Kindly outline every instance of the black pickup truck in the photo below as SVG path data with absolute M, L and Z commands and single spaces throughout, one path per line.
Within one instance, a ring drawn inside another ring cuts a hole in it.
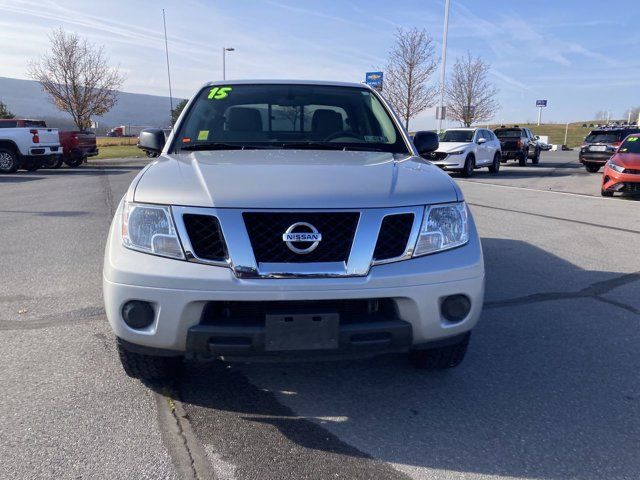
M 533 165 L 539 163 L 541 148 L 537 141 L 539 139 L 528 129 L 516 125 L 512 127 L 501 126 L 493 131 L 500 141 L 502 156 L 502 161 L 505 162 L 510 159 L 517 159 L 520 166 L 526 166 L 527 159 L 531 159 Z

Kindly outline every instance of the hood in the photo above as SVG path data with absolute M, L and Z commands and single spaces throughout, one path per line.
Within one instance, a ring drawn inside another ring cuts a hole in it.
M 468 142 L 440 142 L 439 147 L 437 151 L 442 152 L 448 153 L 449 152 L 463 149 L 472 144 Z
M 456 201 L 460 195 L 456 185 L 445 172 L 418 157 L 379 152 L 287 150 L 232 150 L 228 151 L 208 151 L 163 155 L 140 175 L 132 197 L 138 202 L 193 206 L 225 208 L 370 208 L 405 206 Z
M 626 168 L 633 169 L 640 169 L 640 154 L 632 153 L 623 153 L 617 152 L 612 159 L 613 159 L 622 166 Z

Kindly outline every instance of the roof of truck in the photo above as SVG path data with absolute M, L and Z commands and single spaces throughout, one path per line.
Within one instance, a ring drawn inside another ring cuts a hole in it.
M 236 85 L 246 84 L 247 85 L 263 84 L 294 85 L 308 85 L 331 86 L 336 86 L 358 88 L 370 88 L 367 84 L 363 83 L 346 82 L 313 80 L 271 79 L 247 79 L 243 80 L 228 80 L 212 81 L 205 84 L 204 86 L 225 85 L 231 84 Z

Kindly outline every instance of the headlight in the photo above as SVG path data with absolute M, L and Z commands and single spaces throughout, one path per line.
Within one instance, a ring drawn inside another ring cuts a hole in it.
M 464 150 L 456 150 L 458 151 L 447 152 L 449 156 L 450 155 L 460 155 L 464 153 Z
M 623 173 L 625 169 L 625 168 L 610 160 L 608 163 L 609 168 L 610 168 L 620 173 Z
M 464 202 L 449 204 L 428 206 L 425 211 L 419 235 L 413 255 L 418 256 L 424 255 L 457 247 L 466 244 L 469 238 L 467 209 Z
M 125 247 L 139 251 L 172 258 L 185 259 L 171 214 L 170 207 L 158 205 L 141 204 L 125 202 L 122 215 L 122 240 Z

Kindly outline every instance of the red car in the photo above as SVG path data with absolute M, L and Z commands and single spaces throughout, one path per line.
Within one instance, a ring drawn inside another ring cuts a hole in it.
M 640 133 L 627 136 L 615 153 L 605 165 L 602 180 L 601 194 L 608 197 L 612 196 L 615 192 L 635 194 L 640 194 Z

